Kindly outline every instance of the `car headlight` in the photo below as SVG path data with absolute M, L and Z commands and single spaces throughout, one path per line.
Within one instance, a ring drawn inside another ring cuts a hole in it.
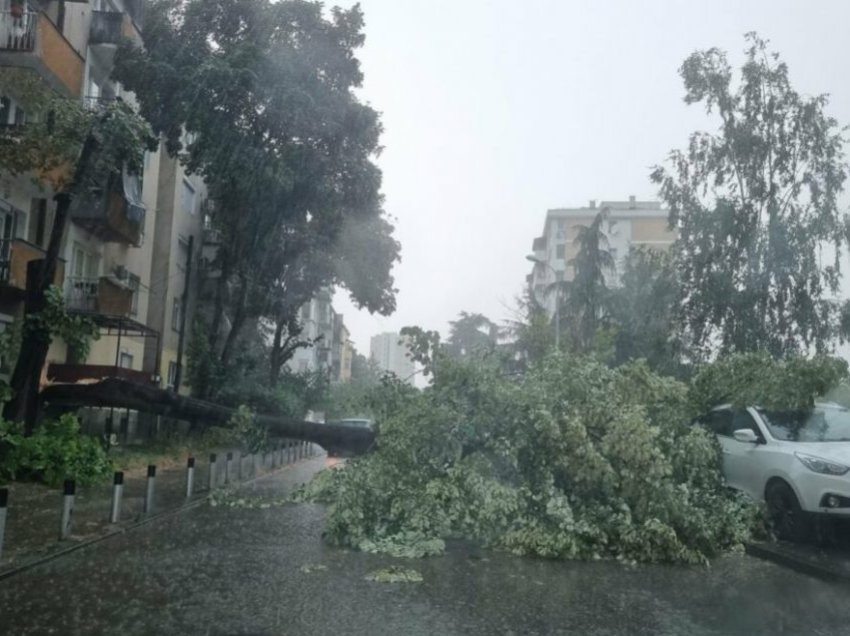
M 829 475 L 843 475 L 849 471 L 850 467 L 821 458 L 798 452 L 794 452 L 795 456 L 809 469 L 817 473 Z

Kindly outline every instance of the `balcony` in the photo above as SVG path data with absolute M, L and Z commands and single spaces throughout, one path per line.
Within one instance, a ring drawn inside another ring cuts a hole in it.
M 106 277 L 73 277 L 69 276 L 66 280 L 66 291 L 65 298 L 66 306 L 69 311 L 110 316 L 128 316 L 132 310 L 133 290 L 123 286 Z
M 112 11 L 93 11 L 90 29 L 89 40 L 89 46 L 108 45 L 118 46 L 124 38 L 124 25 L 125 19 L 129 19 L 124 13 Z
M 29 9 L 25 11 L 4 10 L 0 12 L 0 67 L 13 67 L 30 69 L 36 72 L 46 80 L 50 86 L 66 95 L 79 96 L 83 82 L 85 62 L 46 15 L 40 12 Z
M 59 383 L 68 383 L 91 382 L 109 378 L 121 378 L 139 384 L 153 384 L 153 378 L 151 374 L 144 371 L 109 365 L 75 364 L 67 364 L 51 363 L 48 367 L 47 376 L 49 381 Z
M 27 270 L 29 262 L 45 258 L 45 252 L 41 248 L 22 239 L 0 239 L 0 285 L 7 289 L 11 289 L 23 292 L 26 288 Z M 61 288 L 64 280 L 64 261 L 59 261 L 53 283 Z
M 99 196 L 92 195 L 75 198 L 70 215 L 73 222 L 105 242 L 115 242 L 140 247 L 143 235 L 145 214 L 145 208 L 141 201 L 141 183 L 138 177 L 125 174 L 110 178 L 107 186 Z

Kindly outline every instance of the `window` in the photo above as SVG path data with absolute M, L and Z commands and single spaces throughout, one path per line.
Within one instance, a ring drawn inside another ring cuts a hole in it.
M 72 264 L 71 268 L 72 276 L 76 278 L 84 278 L 93 279 L 97 278 L 99 262 L 99 257 L 96 253 L 88 251 L 80 243 L 75 243 L 72 249 Z
M 564 272 L 562 271 L 556 271 L 555 274 L 555 278 L 557 282 L 562 282 L 564 279 Z
M 301 316 L 302 322 L 310 321 L 311 315 L 311 307 L 310 303 L 306 303 L 308 304 L 303 305 L 301 311 Z
M 181 209 L 184 213 L 195 214 L 195 195 L 196 197 L 195 189 L 185 177 L 182 182 L 181 197 Z
M 181 299 L 178 297 L 173 297 L 172 324 L 172 329 L 177 332 L 180 332 L 181 318 L 182 308 Z
M 0 125 L 23 125 L 26 121 L 26 115 L 24 109 L 17 105 L 15 101 L 8 97 L 2 96 L 0 99 Z
M 175 361 L 170 361 L 168 367 L 167 380 L 166 384 L 167 388 L 172 389 L 175 387 L 177 378 L 177 365 Z
M 43 198 L 33 198 L 31 202 L 30 213 L 28 227 L 28 241 L 42 248 L 46 246 L 47 210 L 47 199 Z
M 299 360 L 298 368 L 299 372 L 307 372 L 309 369 L 309 365 L 307 360 Z
M 556 246 L 556 259 L 564 260 L 565 256 L 565 244 L 559 244 L 557 245 Z
M 132 369 L 134 359 L 133 355 L 125 352 L 121 352 L 119 358 L 119 368 Z
M 0 360 L 0 374 L 9 375 L 12 371 L 11 360 L 6 357 L 2 357 Z M 10 326 L 13 320 L 12 316 L 0 314 L 0 334 L 4 333 Z
M 132 297 L 130 315 L 135 316 L 138 314 L 140 289 L 140 277 L 134 274 L 129 274 L 128 279 L 128 287 L 133 291 Z
M 741 429 L 747 429 L 752 430 L 760 441 L 763 441 L 763 436 L 758 426 L 750 414 L 745 410 L 738 409 L 733 412 L 731 423 L 731 432 Z
M 718 435 L 732 437 L 732 412 L 727 409 L 710 412 L 704 420 L 705 425 L 713 432 Z

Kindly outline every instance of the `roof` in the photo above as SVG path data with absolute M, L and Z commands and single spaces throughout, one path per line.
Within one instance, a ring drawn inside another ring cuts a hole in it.
M 88 317 L 93 323 L 99 327 L 107 329 L 108 332 L 114 329 L 124 335 L 130 335 L 144 337 L 159 337 L 159 332 L 142 323 L 125 316 L 113 315 L 107 315 L 95 312 L 73 310 L 69 310 L 69 313 Z

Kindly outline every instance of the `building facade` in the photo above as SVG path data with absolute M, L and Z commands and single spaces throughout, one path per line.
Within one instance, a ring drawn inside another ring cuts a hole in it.
M 395 332 L 385 332 L 372 337 L 370 343 L 370 357 L 378 366 L 382 372 L 391 372 L 403 381 L 413 384 L 413 376 L 416 370 L 414 362 L 410 357 L 410 350 L 405 337 Z
M 334 345 L 335 323 L 336 315 L 332 306 L 332 289 L 326 288 L 319 291 L 313 299 L 301 307 L 299 321 L 302 328 L 301 338 L 310 340 L 314 342 L 313 346 L 298 348 L 286 364 L 287 368 L 296 373 L 303 373 L 321 371 L 327 373 L 329 378 L 333 378 L 334 360 Z
M 575 272 L 570 262 L 576 257 L 578 250 L 575 239 L 579 227 L 590 225 L 599 213 L 605 211 L 606 215 L 602 230 L 607 240 L 608 248 L 617 268 L 606 276 L 608 286 L 616 286 L 619 282 L 624 260 L 633 247 L 667 250 L 676 239 L 676 232 L 669 228 L 667 211 L 656 201 L 639 201 L 633 196 L 627 201 L 602 201 L 599 205 L 592 200 L 587 207 L 550 209 L 547 213 L 542 234 L 532 242 L 532 257 L 537 261 L 527 279 L 536 298 L 553 314 L 555 306 L 555 294 L 547 292 L 555 282 L 572 280 Z
M 125 173 L 106 182 L 103 197 L 77 197 L 72 205 L 60 253 L 62 259 L 55 282 L 63 291 L 67 310 L 90 317 L 101 332 L 85 360 L 74 359 L 61 340 L 51 343 L 43 381 L 67 382 L 94 381 L 107 377 L 119 377 L 142 383 L 157 383 L 165 388 L 174 377 L 179 339 L 186 339 L 192 322 L 190 314 L 192 295 L 183 300 L 190 243 L 199 255 L 203 222 L 200 212 L 205 194 L 199 179 L 187 177 L 180 164 L 163 151 L 146 152 L 141 176 Z M 141 47 L 144 0 L 93 0 L 68 3 L 0 0 L 0 74 L 37 80 L 56 93 L 91 109 L 116 98 L 134 106 L 135 97 L 110 79 L 117 46 L 128 38 Z M 22 316 L 27 262 L 43 257 L 52 227 L 55 207 L 50 179 L 3 175 L 0 181 L 0 329 Z M 15 81 L 4 82 L 7 94 L 0 94 L 0 125 L 9 126 L 35 124 L 27 118 L 25 99 L 15 93 Z

